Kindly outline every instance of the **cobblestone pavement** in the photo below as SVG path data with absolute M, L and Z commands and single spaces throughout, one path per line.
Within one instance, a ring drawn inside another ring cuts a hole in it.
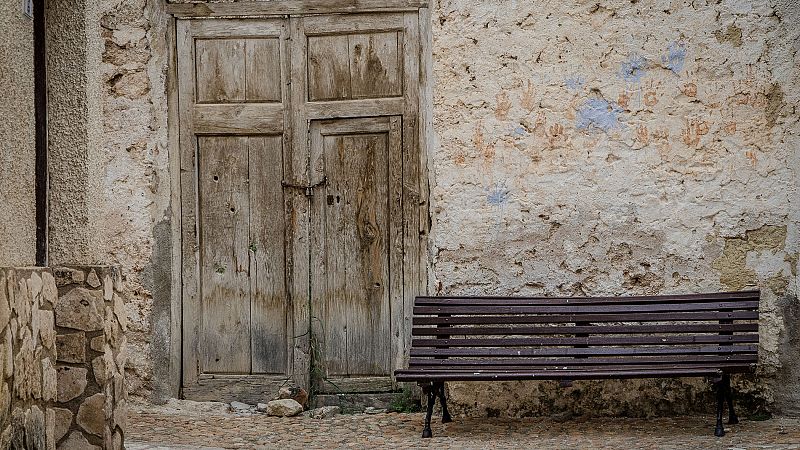
M 326 419 L 315 419 L 304 417 L 278 418 L 257 414 L 236 414 L 214 407 L 199 411 L 192 408 L 168 408 L 147 406 L 136 408 L 129 415 L 126 448 L 134 450 L 178 449 L 303 448 L 347 449 L 352 448 L 404 448 L 471 449 L 531 448 L 632 449 L 800 449 L 800 418 L 775 418 L 764 421 L 743 421 L 738 425 L 726 426 L 727 435 L 720 439 L 713 436 L 713 418 L 706 416 L 642 419 L 608 418 L 577 418 L 565 421 L 555 421 L 549 418 L 515 419 L 491 419 L 458 418 L 452 423 L 444 425 L 438 422 L 433 425 L 434 438 L 422 440 L 420 436 L 423 418 L 422 413 L 398 413 L 341 415 Z

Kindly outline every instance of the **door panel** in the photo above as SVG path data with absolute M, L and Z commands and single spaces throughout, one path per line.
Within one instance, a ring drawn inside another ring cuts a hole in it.
M 251 325 L 252 373 L 287 374 L 289 328 L 288 323 L 289 315 L 285 273 L 286 268 L 284 198 L 282 184 L 283 177 L 282 140 L 280 136 L 250 137 L 249 155 L 250 215 L 250 249 Z
M 199 168 L 199 223 L 201 250 L 200 255 L 202 326 L 201 330 L 204 346 L 202 355 L 204 372 L 225 373 L 248 373 L 250 369 L 250 316 L 249 233 L 248 147 L 250 137 L 199 137 L 198 142 Z
M 402 224 L 398 219 L 400 184 L 399 174 L 390 175 L 391 160 L 399 160 L 402 147 L 399 118 L 382 117 L 316 121 L 311 123 L 311 153 L 313 166 L 326 174 L 326 183 L 312 199 L 312 266 L 316 268 L 312 278 L 312 311 L 319 324 L 317 337 L 318 357 L 316 362 L 321 379 L 315 381 L 320 392 L 342 391 L 357 378 L 372 377 L 378 385 L 391 387 L 391 380 L 375 378 L 391 376 L 393 342 L 391 316 L 393 299 L 400 298 L 400 293 L 391 291 L 393 278 L 402 277 L 399 273 L 391 274 L 392 263 L 401 258 L 395 242 Z
M 181 176 L 184 253 L 183 345 L 184 371 L 183 389 L 185 397 L 200 400 L 263 400 L 263 392 L 272 392 L 292 374 L 292 342 L 291 299 L 287 291 L 286 217 L 290 212 L 284 200 L 284 153 L 291 151 L 285 125 L 289 93 L 284 88 L 287 76 L 285 20 L 188 20 L 178 22 L 178 63 L 181 133 Z

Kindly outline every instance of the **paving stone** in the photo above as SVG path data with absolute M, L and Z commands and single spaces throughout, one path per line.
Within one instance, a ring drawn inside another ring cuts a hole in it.
M 77 332 L 75 333 L 61 334 L 56 337 L 57 359 L 58 361 L 70 363 L 84 363 L 86 359 L 85 351 L 86 339 L 84 332 Z
M 95 435 L 102 437 L 106 423 L 106 415 L 104 410 L 106 401 L 106 395 L 98 393 L 86 398 L 80 406 L 76 418 L 76 423 L 86 431 Z
M 326 406 L 318 408 L 306 412 L 304 414 L 311 418 L 318 419 L 325 419 L 333 417 L 341 413 L 341 408 L 338 406 Z
M 88 370 L 84 368 L 64 367 L 57 367 L 57 389 L 58 393 L 57 398 L 58 402 L 64 403 L 77 397 L 83 393 L 86 387 L 88 382 L 87 378 Z
M 259 414 L 243 416 L 233 414 L 221 415 L 194 414 L 187 401 L 182 401 L 183 409 L 165 409 L 143 406 L 131 413 L 125 434 L 126 448 L 137 449 L 254 448 L 262 449 L 289 448 L 318 449 L 365 448 L 388 449 L 429 448 L 444 449 L 508 449 L 531 448 L 543 449 L 586 448 L 606 450 L 631 449 L 769 448 L 800 450 L 800 418 L 777 418 L 765 421 L 743 421 L 738 425 L 726 427 L 727 434 L 722 438 L 713 437 L 714 418 L 710 416 L 672 417 L 649 419 L 610 418 L 606 417 L 591 418 L 579 417 L 563 422 L 555 422 L 549 418 L 506 419 L 502 418 L 455 418 L 453 423 L 441 424 L 438 415 L 434 415 L 433 438 L 424 440 L 420 438 L 424 417 L 423 413 L 403 413 L 340 415 L 331 418 L 315 420 L 274 417 Z
M 231 410 L 238 413 L 252 412 L 255 408 L 253 405 L 251 405 L 244 403 L 236 401 L 234 401 L 230 403 Z
M 102 292 L 97 290 L 91 290 L 81 287 L 75 287 L 66 294 L 60 297 L 55 307 L 55 313 L 56 323 L 58 326 L 85 331 L 98 331 L 103 329 L 105 308 L 102 296 Z

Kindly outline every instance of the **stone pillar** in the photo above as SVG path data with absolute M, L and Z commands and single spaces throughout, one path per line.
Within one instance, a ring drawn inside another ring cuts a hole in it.
M 54 323 L 54 306 L 58 300 L 54 278 L 49 269 L 35 268 L 0 268 L 0 448 L 36 449 L 55 448 L 53 436 L 53 411 L 49 407 L 57 397 L 56 350 L 56 335 Z
M 127 322 L 122 295 L 122 281 L 119 269 L 111 266 L 71 266 L 55 268 L 54 273 L 58 291 L 58 300 L 55 307 L 58 387 L 55 403 L 55 438 L 63 449 L 123 449 L 127 394 L 124 378 L 124 369 L 126 362 L 126 335 Z

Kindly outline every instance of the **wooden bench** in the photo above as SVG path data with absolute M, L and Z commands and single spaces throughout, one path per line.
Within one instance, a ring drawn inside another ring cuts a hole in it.
M 422 438 L 431 437 L 430 421 L 436 398 L 440 399 L 443 423 L 451 421 L 446 404 L 444 382 L 452 381 L 559 380 L 567 384 L 573 380 L 598 379 L 689 377 L 709 377 L 713 379 L 717 405 L 716 437 L 724 435 L 722 420 L 723 405 L 727 399 L 730 424 L 739 423 L 734 412 L 729 374 L 753 371 L 758 359 L 758 322 L 759 290 L 727 293 L 676 295 L 584 298 L 500 297 L 416 297 L 413 313 L 412 343 L 408 368 L 394 372 L 398 382 L 419 382 L 427 399 L 427 411 Z

